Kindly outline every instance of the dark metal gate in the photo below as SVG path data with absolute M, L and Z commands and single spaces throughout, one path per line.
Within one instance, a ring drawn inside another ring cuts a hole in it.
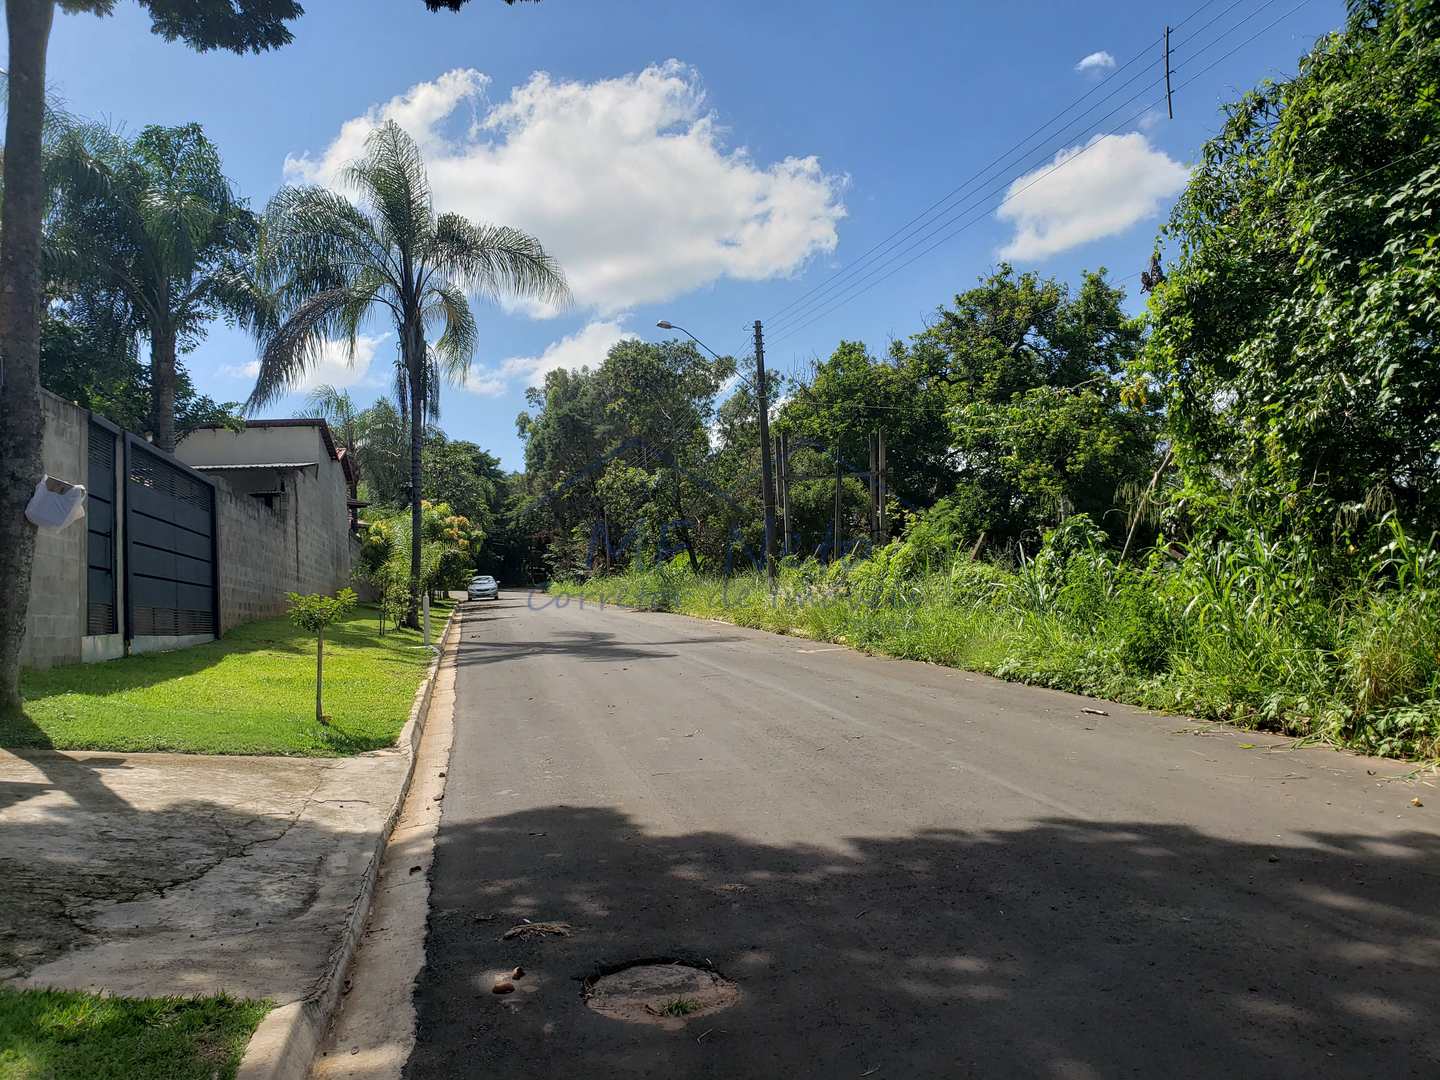
M 91 419 L 88 435 L 88 465 L 86 509 L 87 531 L 87 635 L 104 635 L 118 632 L 115 567 L 115 516 L 117 431 Z
M 162 455 L 136 436 L 126 435 L 126 595 L 127 637 L 217 635 L 219 621 L 217 600 L 215 494 L 212 481 Z

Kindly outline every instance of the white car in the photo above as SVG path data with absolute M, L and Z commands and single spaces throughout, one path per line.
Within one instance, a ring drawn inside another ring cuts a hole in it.
M 498 600 L 499 594 L 498 582 L 491 576 L 477 576 L 470 583 L 468 589 L 468 599 L 474 601 L 483 599 Z

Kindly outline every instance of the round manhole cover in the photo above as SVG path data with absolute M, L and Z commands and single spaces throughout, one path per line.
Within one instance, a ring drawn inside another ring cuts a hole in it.
M 733 1005 L 741 996 L 736 985 L 713 971 L 681 962 L 641 962 L 593 979 L 586 987 L 585 999 L 588 1006 L 602 1015 L 621 1021 L 652 1024 L 672 1028 L 682 1027 L 691 1019 L 708 1015 Z

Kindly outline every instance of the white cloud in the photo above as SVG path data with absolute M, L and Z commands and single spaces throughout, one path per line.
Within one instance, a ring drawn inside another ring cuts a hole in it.
M 1082 73 L 1096 72 L 1113 69 L 1117 66 L 1115 58 L 1108 51 L 1100 50 L 1083 57 L 1075 66 L 1075 71 Z
M 635 339 L 639 336 L 623 328 L 623 318 L 591 321 L 574 333 L 551 343 L 537 356 L 508 358 L 496 369 L 484 369 L 473 374 L 464 384 L 465 388 L 482 396 L 496 396 L 504 392 L 512 381 L 523 381 L 524 386 L 539 386 L 550 371 L 562 368 L 573 370 L 586 366 L 596 368 L 602 363 L 610 348 L 622 340 Z
M 453 70 L 345 123 L 334 141 L 319 156 L 288 157 L 286 179 L 337 186 L 338 170 L 362 151 L 366 134 L 385 119 L 394 118 L 415 138 L 425 152 L 437 207 L 477 219 L 520 226 L 536 235 L 567 271 L 577 303 L 608 317 L 638 305 L 666 300 L 725 277 L 756 281 L 795 273 L 812 255 L 834 251 L 844 178 L 826 173 L 814 156 L 791 156 L 770 165 L 759 165 L 744 148 L 728 148 L 694 69 L 672 59 L 634 74 L 589 83 L 559 80 L 538 72 L 497 105 L 485 99 L 488 77 L 474 70 Z M 450 120 L 463 106 L 474 110 L 474 120 L 460 131 Z
M 382 377 L 370 378 L 370 369 L 378 347 L 391 336 L 387 332 L 375 335 L 358 335 L 352 361 L 345 340 L 328 339 L 321 348 L 319 358 L 290 388 L 291 393 L 305 393 L 321 385 L 329 385 L 342 389 L 363 383 L 367 385 L 388 385 Z M 226 375 L 253 380 L 259 374 L 260 364 L 257 360 L 240 365 L 228 366 L 222 369 Z
M 1004 259 L 1037 260 L 1125 230 L 1158 212 L 1162 200 L 1181 192 L 1189 176 L 1189 168 L 1151 146 L 1145 134 L 1135 132 L 1125 135 L 1101 135 L 1082 146 L 1063 149 L 1050 163 L 1014 181 L 996 216 L 1014 224 L 1016 232 L 999 253 Z

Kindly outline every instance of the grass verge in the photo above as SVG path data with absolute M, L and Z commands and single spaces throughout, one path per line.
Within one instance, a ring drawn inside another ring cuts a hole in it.
M 225 997 L 131 999 L 65 991 L 0 989 L 0 1077 L 4 1080 L 220 1080 L 235 1076 L 247 1042 L 271 1005 Z
M 0 725 L 0 746 L 47 747 L 64 750 L 169 751 L 189 753 L 338 756 L 391 746 L 406 721 L 413 698 L 431 657 L 418 632 L 399 629 L 379 635 L 377 609 L 364 607 L 326 632 L 324 702 L 331 724 L 321 727 L 314 719 L 315 639 L 283 618 L 258 621 L 235 628 L 219 641 L 172 652 L 132 656 L 104 663 L 64 666 L 21 676 L 27 717 Z M 433 607 L 436 634 L 453 604 Z

